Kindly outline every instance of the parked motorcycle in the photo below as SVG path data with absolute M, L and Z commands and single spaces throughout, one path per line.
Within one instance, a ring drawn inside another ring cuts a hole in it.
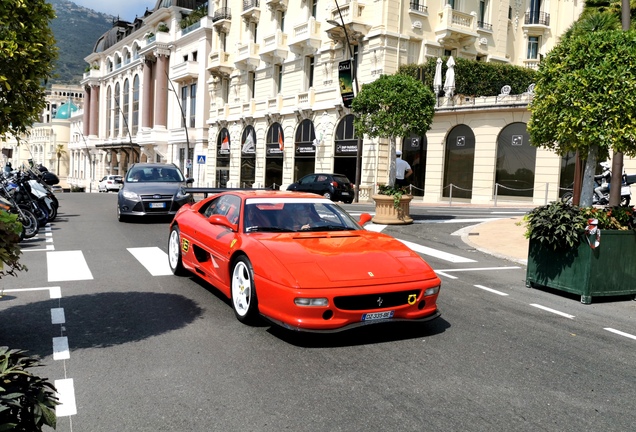
M 4 196 L 5 191 L 2 182 L 0 182 L 0 209 L 7 211 L 10 213 L 18 215 L 18 219 L 22 225 L 22 230 L 20 234 L 20 241 L 26 238 L 31 238 L 38 234 L 39 228 L 37 219 L 33 213 L 26 209 L 21 208 L 11 197 L 8 198 Z
M 611 173 L 609 170 L 609 163 L 605 162 L 601 163 L 604 173 L 594 176 L 595 186 L 593 197 L 593 205 L 605 205 L 609 204 L 610 194 L 610 189 Z M 620 206 L 629 206 L 631 199 L 631 184 L 636 184 L 636 175 L 630 175 L 622 174 L 621 197 Z M 571 204 L 573 197 L 573 192 L 569 191 L 564 193 L 561 199 L 564 202 Z

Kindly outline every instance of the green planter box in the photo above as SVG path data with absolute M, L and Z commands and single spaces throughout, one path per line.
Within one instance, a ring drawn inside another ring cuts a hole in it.
M 618 231 L 602 230 L 600 246 L 593 250 L 584 239 L 577 248 L 565 251 L 555 251 L 543 248 L 537 241 L 531 239 L 529 247 L 526 281 L 527 286 L 539 285 L 567 292 L 581 295 L 581 303 L 590 304 L 593 296 L 615 296 L 636 294 L 636 231 Z

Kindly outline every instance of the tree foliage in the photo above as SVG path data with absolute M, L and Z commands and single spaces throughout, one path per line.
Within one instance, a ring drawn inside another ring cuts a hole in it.
M 16 136 L 24 132 L 36 121 L 45 104 L 45 93 L 44 84 L 51 77 L 57 52 L 50 22 L 55 16 L 52 6 L 44 0 L 0 0 L 0 139 L 9 133 Z
M 19 259 L 22 252 L 19 245 L 20 239 L 20 233 L 22 226 L 18 220 L 18 216 L 14 215 L 0 209 L 0 278 L 7 275 L 16 276 L 16 271 L 26 270 L 26 267 L 19 263 Z
M 434 115 L 435 97 L 432 91 L 420 81 L 410 76 L 401 74 L 383 75 L 376 80 L 363 85 L 359 93 L 353 100 L 351 108 L 355 115 L 354 127 L 357 134 L 362 134 L 372 137 L 390 138 L 391 146 L 389 184 L 393 186 L 395 178 L 395 138 L 414 134 L 422 136 L 429 130 Z
M 636 156 L 636 32 L 598 31 L 580 34 L 564 39 L 550 52 L 541 64 L 538 72 L 534 98 L 530 105 L 531 118 L 528 124 L 528 130 L 533 145 L 551 149 L 560 154 L 573 150 L 579 150 L 585 155 L 593 144 L 598 146 L 600 157 L 607 156 L 610 149 L 632 156 Z

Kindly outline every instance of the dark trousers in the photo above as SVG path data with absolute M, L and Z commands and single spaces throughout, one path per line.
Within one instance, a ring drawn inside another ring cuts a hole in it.
M 409 184 L 408 180 L 406 179 L 397 179 L 396 177 L 396 185 L 399 186 L 408 186 Z

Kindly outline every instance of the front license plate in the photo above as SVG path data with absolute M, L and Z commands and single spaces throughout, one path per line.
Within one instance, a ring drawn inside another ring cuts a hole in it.
M 349 195 L 349 192 L 342 192 L 342 195 Z
M 159 203 L 150 203 L 149 207 L 152 208 L 165 208 L 165 203 L 161 202 L 157 202 Z
M 385 319 L 389 319 L 393 317 L 394 313 L 394 311 L 384 311 L 386 312 L 369 313 L 363 314 L 361 320 L 364 321 L 380 320 Z

